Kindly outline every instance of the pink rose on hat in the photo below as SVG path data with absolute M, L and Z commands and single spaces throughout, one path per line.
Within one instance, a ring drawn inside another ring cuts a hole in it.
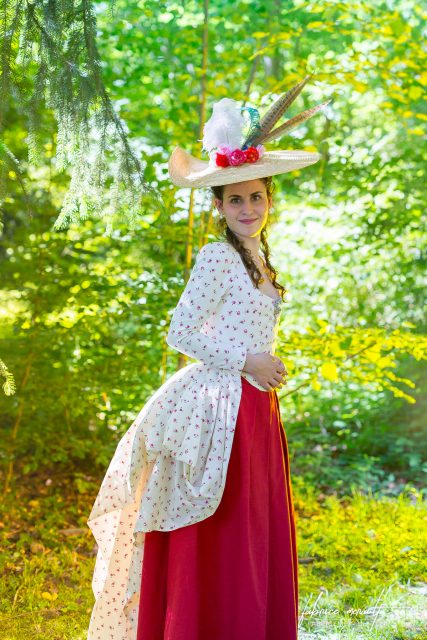
M 238 148 L 234 150 L 228 155 L 229 159 L 230 165 L 235 166 L 237 166 L 246 162 L 246 156 L 245 152 Z

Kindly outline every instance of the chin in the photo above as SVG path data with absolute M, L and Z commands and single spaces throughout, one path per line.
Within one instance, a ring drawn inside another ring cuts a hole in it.
M 247 236 L 249 237 L 258 234 L 262 228 L 262 223 L 254 223 L 253 225 L 249 225 L 237 224 L 236 227 L 232 228 L 232 231 L 238 235 Z

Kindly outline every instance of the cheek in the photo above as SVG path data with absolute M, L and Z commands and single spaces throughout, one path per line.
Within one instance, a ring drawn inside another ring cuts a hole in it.
M 239 208 L 236 206 L 229 205 L 225 205 L 224 207 L 224 211 L 225 215 L 229 217 L 231 219 L 237 218 L 237 217 L 239 213 Z

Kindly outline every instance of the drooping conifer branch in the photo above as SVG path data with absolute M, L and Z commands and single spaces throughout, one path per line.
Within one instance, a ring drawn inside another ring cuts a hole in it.
M 101 217 L 107 221 L 107 231 L 111 229 L 112 218 L 121 210 L 132 221 L 139 214 L 141 193 L 149 192 L 161 207 L 160 195 L 145 182 L 141 165 L 136 152 L 132 149 L 126 127 L 116 111 L 102 79 L 101 60 L 96 43 L 96 18 L 91 0 L 0 0 L 1 77 L 0 84 L 3 98 L 0 102 L 0 136 L 7 126 L 7 116 L 10 105 L 4 98 L 9 95 L 28 118 L 28 159 L 31 164 L 39 163 L 43 157 L 43 126 L 40 118 L 46 106 L 51 109 L 57 123 L 55 168 L 59 171 L 67 169 L 72 179 L 54 228 L 62 228 L 70 221 L 90 216 Z M 6 176 L 13 154 L 4 143 L 0 145 L 1 185 L 0 199 L 4 195 Z M 15 161 L 14 171 L 20 170 Z

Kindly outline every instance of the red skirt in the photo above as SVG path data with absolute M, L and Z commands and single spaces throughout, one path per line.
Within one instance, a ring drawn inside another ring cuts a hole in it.
M 298 564 L 295 525 L 287 443 L 276 391 L 263 392 L 241 377 L 242 393 L 227 473 L 224 492 L 218 507 L 212 515 L 199 522 L 171 531 L 153 531 L 145 533 L 145 540 L 138 619 L 137 640 L 296 640 L 298 623 Z

